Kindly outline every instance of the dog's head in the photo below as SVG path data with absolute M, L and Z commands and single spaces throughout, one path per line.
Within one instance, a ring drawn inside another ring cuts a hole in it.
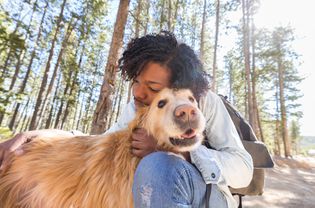
M 145 109 L 145 114 L 142 125 L 153 137 L 157 139 L 158 145 L 164 148 L 179 152 L 189 151 L 199 146 L 203 139 L 203 133 L 205 126 L 205 119 L 198 107 L 198 105 L 191 91 L 186 89 L 175 90 L 166 88 L 161 91 L 152 102 L 150 106 Z

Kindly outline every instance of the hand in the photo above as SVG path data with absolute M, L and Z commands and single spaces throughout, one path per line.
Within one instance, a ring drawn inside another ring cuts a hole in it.
M 157 142 L 150 134 L 149 136 L 147 132 L 145 129 L 141 128 L 138 128 L 134 130 L 132 134 L 132 141 L 131 145 L 132 147 L 131 151 L 134 155 L 142 158 L 143 157 L 155 151 L 156 151 Z
M 12 138 L 2 143 L 0 143 L 0 171 L 4 170 L 8 164 L 7 158 L 10 152 L 15 152 L 16 155 L 20 155 L 23 154 L 23 149 L 21 148 L 23 144 L 30 142 L 36 135 L 35 130 L 34 132 L 30 131 L 30 132 L 21 133 L 17 134 Z
M 60 130 L 37 130 L 33 131 L 30 131 L 16 134 L 13 138 L 2 143 L 0 143 L 0 171 L 4 170 L 9 164 L 8 163 L 8 155 L 12 152 L 13 152 L 17 155 L 21 155 L 24 153 L 23 150 L 23 144 L 27 143 L 31 141 L 35 138 L 40 136 L 46 138 L 60 136 L 73 136 L 73 134 L 72 133 Z

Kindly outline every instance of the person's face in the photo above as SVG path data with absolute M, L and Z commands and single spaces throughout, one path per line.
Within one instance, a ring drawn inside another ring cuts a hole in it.
M 164 67 L 157 63 L 152 62 L 148 62 L 144 67 L 140 74 L 133 80 L 132 90 L 134 98 L 136 108 L 147 105 L 150 105 L 153 100 L 158 92 L 162 90 L 163 88 L 168 87 L 170 86 L 170 82 L 171 74 L 168 68 Z

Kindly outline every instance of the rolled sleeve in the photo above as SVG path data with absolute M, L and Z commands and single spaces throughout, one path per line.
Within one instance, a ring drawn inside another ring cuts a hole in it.
M 218 184 L 220 176 L 221 176 L 221 170 L 215 159 L 209 155 L 209 153 L 206 147 L 204 146 L 200 146 L 199 148 L 190 152 L 191 160 L 192 163 L 197 167 L 205 181 L 207 185 L 208 184 L 212 183 L 213 184 Z

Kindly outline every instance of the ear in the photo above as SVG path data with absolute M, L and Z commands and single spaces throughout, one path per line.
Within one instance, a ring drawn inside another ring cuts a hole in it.
M 141 107 L 141 108 L 137 110 L 135 118 L 128 124 L 128 128 L 131 132 L 132 131 L 137 128 L 144 128 L 145 126 L 144 124 L 146 123 L 148 111 L 149 111 L 149 107 L 147 106 L 143 107 Z

